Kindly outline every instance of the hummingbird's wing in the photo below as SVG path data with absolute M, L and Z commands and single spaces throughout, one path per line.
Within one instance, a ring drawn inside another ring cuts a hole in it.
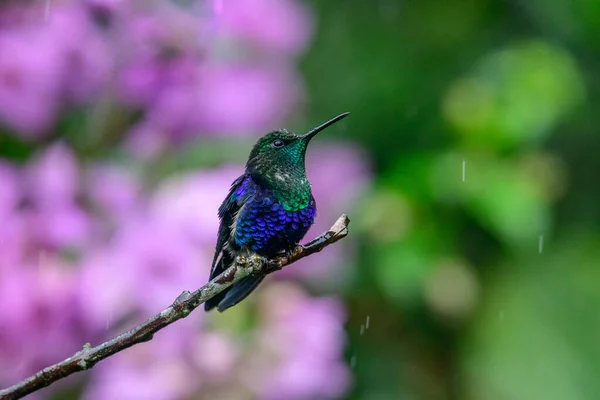
M 231 265 L 233 258 L 229 251 L 226 251 L 228 241 L 231 239 L 232 227 L 241 208 L 251 195 L 249 188 L 250 182 L 250 177 L 245 174 L 235 180 L 232 184 L 229 193 L 221 205 L 218 212 L 220 223 L 215 251 L 211 268 L 210 278 L 211 280 L 220 274 Z M 230 289 L 227 289 L 208 300 L 205 304 L 205 310 L 208 311 L 218 305 Z
M 250 177 L 245 174 L 236 179 L 232 184 L 229 193 L 219 208 L 218 213 L 220 223 L 215 251 L 211 269 L 210 280 L 223 271 L 216 272 L 216 267 L 218 259 L 222 256 L 223 250 L 231 236 L 232 226 L 238 213 L 250 194 L 248 188 Z

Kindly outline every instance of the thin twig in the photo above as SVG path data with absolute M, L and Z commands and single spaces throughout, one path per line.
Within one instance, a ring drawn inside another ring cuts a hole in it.
M 95 347 L 91 347 L 89 343 L 84 345 L 82 349 L 67 359 L 44 369 L 16 384 L 0 391 L 0 400 L 19 399 L 70 375 L 91 368 L 100 361 L 134 345 L 152 340 L 154 334 L 164 328 L 178 320 L 186 317 L 197 307 L 239 280 L 253 273 L 258 274 L 269 274 L 315 253 L 345 237 L 348 233 L 349 218 L 344 213 L 328 231 L 304 245 L 299 245 L 286 255 L 275 258 L 264 263 L 260 257 L 253 255 L 246 257 L 237 257 L 235 264 L 193 293 L 185 291 L 168 307 L 158 314 L 132 329 L 114 338 Z

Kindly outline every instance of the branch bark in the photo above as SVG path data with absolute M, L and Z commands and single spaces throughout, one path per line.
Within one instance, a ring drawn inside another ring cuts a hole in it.
M 287 254 L 264 262 L 259 256 L 237 257 L 233 266 L 194 292 L 184 291 L 170 306 L 138 326 L 118 336 L 95 347 L 91 347 L 89 343 L 85 344 L 82 349 L 70 357 L 61 362 L 48 367 L 12 386 L 0 391 L 0 400 L 9 400 L 18 399 L 47 386 L 74 373 L 90 369 L 100 361 L 137 344 L 152 340 L 154 334 L 178 320 L 186 317 L 201 304 L 241 279 L 253 273 L 269 274 L 315 253 L 345 237 L 348 233 L 349 218 L 343 213 L 329 230 L 306 244 L 297 246 Z

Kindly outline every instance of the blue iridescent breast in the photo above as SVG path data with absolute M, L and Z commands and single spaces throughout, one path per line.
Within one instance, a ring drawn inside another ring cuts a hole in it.
M 314 221 L 316 213 L 316 208 L 314 200 L 311 195 L 310 201 L 305 207 L 294 210 L 285 204 L 277 201 L 269 190 L 259 190 L 241 209 L 236 222 L 234 237 L 236 244 L 241 247 L 245 247 L 260 254 L 271 255 L 290 248 L 302 239 Z

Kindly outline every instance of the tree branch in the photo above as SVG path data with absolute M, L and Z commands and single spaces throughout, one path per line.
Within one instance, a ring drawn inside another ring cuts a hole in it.
M 158 314 L 132 329 L 112 339 L 92 348 L 89 343 L 85 344 L 81 350 L 63 361 L 46 368 L 10 387 L 0 391 L 0 399 L 5 400 L 19 399 L 72 374 L 92 368 L 98 362 L 134 345 L 152 340 L 154 334 L 164 328 L 178 320 L 186 317 L 197 307 L 239 280 L 253 273 L 269 274 L 319 251 L 345 237 L 348 233 L 349 219 L 344 213 L 328 231 L 304 245 L 299 245 L 287 254 L 264 262 L 258 255 L 236 258 L 234 265 L 194 292 L 185 291 L 168 307 Z

